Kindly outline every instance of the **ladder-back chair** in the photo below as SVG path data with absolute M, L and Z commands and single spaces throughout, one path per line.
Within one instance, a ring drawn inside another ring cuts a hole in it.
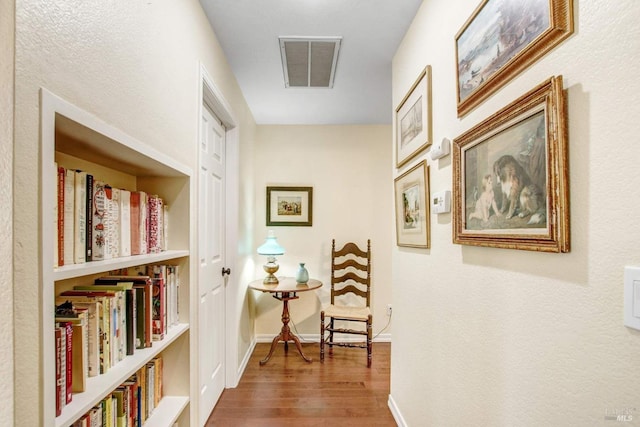
M 351 242 L 347 243 L 340 249 L 336 250 L 334 238 L 332 244 L 331 269 L 331 283 L 330 304 L 321 311 L 320 359 L 324 362 L 325 345 L 329 346 L 329 355 L 333 353 L 333 346 L 367 348 L 367 366 L 371 367 L 372 357 L 372 315 L 370 307 L 371 273 L 371 253 L 370 240 L 367 240 L 367 247 L 366 251 L 359 248 L 356 244 Z M 335 341 L 334 334 L 345 334 L 360 335 L 366 338 L 365 342 Z M 357 306 L 352 303 L 344 304 L 347 294 L 352 294 L 362 303 Z M 347 326 L 358 326 L 350 322 L 359 322 L 363 325 L 357 329 L 352 329 Z M 336 321 L 340 321 L 340 325 L 336 325 Z

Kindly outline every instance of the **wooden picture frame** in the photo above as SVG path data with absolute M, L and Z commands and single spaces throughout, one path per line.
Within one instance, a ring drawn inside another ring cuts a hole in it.
M 395 201 L 397 245 L 418 248 L 430 248 L 430 211 L 429 180 L 429 168 L 425 159 L 395 179 L 394 185 L 395 191 Z
M 431 100 L 431 67 L 427 66 L 420 74 L 410 89 L 396 109 L 394 117 L 395 129 L 396 167 L 400 167 L 413 158 L 432 143 Z
M 458 118 L 463 116 L 533 63 L 573 33 L 573 0 L 483 0 L 456 35 L 457 105 Z
M 459 244 L 551 252 L 568 252 L 570 248 L 568 166 L 568 144 L 565 94 L 562 85 L 562 75 L 549 79 L 454 140 L 453 159 L 453 219 L 454 225 L 453 242 Z
M 266 191 L 266 226 L 312 226 L 313 200 L 313 187 L 308 187 L 267 186 Z

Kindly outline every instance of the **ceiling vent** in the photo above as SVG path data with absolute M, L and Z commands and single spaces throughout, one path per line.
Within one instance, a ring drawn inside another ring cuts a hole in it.
M 280 48 L 284 75 L 285 87 L 306 87 L 333 88 L 336 65 L 342 37 L 279 37 Z

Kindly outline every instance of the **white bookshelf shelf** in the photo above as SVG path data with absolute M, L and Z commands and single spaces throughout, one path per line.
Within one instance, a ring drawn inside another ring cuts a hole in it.
M 132 267 L 145 264 L 158 263 L 175 259 L 189 256 L 189 250 L 170 250 L 159 253 L 115 258 L 103 261 L 96 261 L 59 267 L 54 269 L 53 277 L 56 281 L 96 274 L 118 269 Z

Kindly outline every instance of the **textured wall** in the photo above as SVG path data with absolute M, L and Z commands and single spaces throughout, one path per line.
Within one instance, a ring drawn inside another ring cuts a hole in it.
M 12 237 L 12 210 L 7 208 L 11 206 L 13 194 L 13 94 L 14 72 L 14 0 L 0 2 L 0 95 L 0 121 L 1 125 L 0 130 L 0 206 L 6 207 L 0 210 L 0 243 L 0 263 L 4 266 L 0 271 L 0 340 L 3 344 L 0 348 L 0 376 L 3 380 L 3 385 L 0 389 L 0 426 L 11 426 L 13 417 L 13 386 L 14 382 L 13 373 L 13 271 L 11 267 L 13 262 Z
M 34 426 L 39 424 L 37 408 L 41 406 L 36 385 L 40 382 L 38 341 L 41 334 L 37 312 L 39 297 L 38 255 L 39 187 L 38 167 L 39 145 L 39 87 L 44 87 L 137 139 L 151 145 L 195 170 L 198 115 L 199 62 L 203 63 L 216 85 L 231 106 L 241 127 L 240 145 L 250 145 L 255 124 L 221 50 L 198 2 L 194 0 L 175 2 L 158 1 L 110 2 L 95 1 L 75 2 L 54 2 L 43 0 L 18 0 L 16 6 L 16 93 L 15 200 L 15 262 L 16 303 L 21 309 L 16 312 L 16 348 L 20 357 L 15 360 L 17 376 L 15 425 Z M 246 232 L 238 236 L 241 244 L 246 240 Z M 241 202 L 246 210 L 246 196 L 240 195 Z M 240 173 L 249 166 L 240 165 Z M 239 346 L 248 347 L 248 343 L 239 342 Z M 240 147 L 241 154 L 248 148 Z
M 426 63 L 433 66 L 433 118 L 435 139 L 454 138 L 552 75 L 562 75 L 568 92 L 571 224 L 571 253 L 554 254 L 452 245 L 452 220 L 449 214 L 432 218 L 432 249 L 427 251 L 393 249 L 393 292 L 395 325 L 393 338 L 391 396 L 408 426 L 544 426 L 557 425 L 590 426 L 615 424 L 604 420 L 605 412 L 631 408 L 633 415 L 632 425 L 640 425 L 640 332 L 623 327 L 623 266 L 640 264 L 637 244 L 640 232 L 635 212 L 640 209 L 640 185 L 638 131 L 639 106 L 636 99 L 640 89 L 636 71 L 640 65 L 640 3 L 633 0 L 611 2 L 603 0 L 575 1 L 575 34 L 461 120 L 456 117 L 454 37 L 478 4 L 478 0 L 463 0 L 453 9 L 447 0 L 425 1 L 393 60 L 393 98 L 396 105 Z M 450 157 L 431 165 L 432 191 L 452 188 L 452 167 Z
M 386 324 L 385 305 L 391 303 L 391 278 L 390 249 L 393 239 L 391 198 L 392 180 L 387 166 L 392 154 L 390 145 L 391 127 L 382 125 L 361 126 L 268 126 L 260 125 L 258 129 L 254 161 L 256 166 L 255 187 L 255 248 L 263 242 L 269 228 L 274 230 L 279 242 L 286 250 L 285 255 L 278 257 L 280 268 L 277 275 L 294 276 L 299 262 L 305 262 L 311 278 L 322 280 L 326 287 L 319 291 L 300 294 L 300 299 L 290 304 L 291 316 L 301 334 L 319 334 L 319 313 L 321 304 L 328 302 L 329 294 L 331 239 L 335 238 L 338 244 L 353 241 L 365 246 L 367 238 L 371 238 L 372 256 L 374 333 L 379 332 Z M 266 188 L 270 186 L 313 186 L 313 227 L 266 227 Z M 257 303 L 256 334 L 277 335 L 281 325 L 282 304 L 266 294 L 256 294 Z M 265 261 L 264 257 L 256 255 L 256 277 L 264 277 L 262 265 Z

